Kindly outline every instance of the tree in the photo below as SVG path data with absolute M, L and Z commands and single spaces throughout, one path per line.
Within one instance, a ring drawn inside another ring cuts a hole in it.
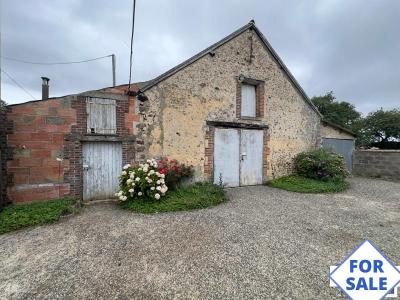
M 353 130 L 353 125 L 360 120 L 361 114 L 356 110 L 354 105 L 344 101 L 337 101 L 332 91 L 326 94 L 326 95 L 314 97 L 311 100 L 321 113 L 324 117 L 324 119 L 348 129 Z
M 378 110 L 367 115 L 362 121 L 357 124 L 357 130 L 359 134 L 359 144 L 365 146 L 373 146 L 378 147 L 384 149 L 395 148 L 400 149 L 400 109 L 396 109 L 385 111 L 382 108 Z

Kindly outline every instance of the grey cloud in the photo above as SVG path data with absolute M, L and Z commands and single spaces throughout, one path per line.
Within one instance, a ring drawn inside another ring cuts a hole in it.
M 151 79 L 225 36 L 253 19 L 306 91 L 309 96 L 320 95 L 333 89 L 338 99 L 351 102 L 365 114 L 380 107 L 391 108 L 400 106 L 400 61 L 398 57 L 400 42 L 398 38 L 399 19 L 396 14 L 400 9 L 400 1 L 335 1 L 331 0 L 283 1 L 239 1 L 235 0 L 205 1 L 160 0 L 150 1 L 138 0 L 134 50 L 134 81 Z M 117 80 L 120 84 L 128 82 L 131 15 L 132 1 L 80 0 L 62 1 L 38 0 L 21 2 L 5 0 L 2 4 L 3 55 L 36 61 L 62 61 L 77 60 L 115 53 L 117 57 Z M 80 65 L 56 66 L 31 66 L 3 60 L 3 67 L 39 99 L 40 95 L 40 76 L 45 75 L 51 78 L 51 95 L 60 95 L 109 86 L 111 82 L 111 67 L 109 59 Z M 3 75 L 2 95 L 11 103 L 29 100 L 28 96 L 16 87 Z

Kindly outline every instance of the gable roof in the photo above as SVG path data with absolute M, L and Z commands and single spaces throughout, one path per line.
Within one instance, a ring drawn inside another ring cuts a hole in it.
M 358 135 L 352 131 L 337 124 L 323 118 L 322 121 L 322 123 L 326 126 L 330 126 L 336 129 L 344 132 L 355 137 Z
M 271 45 L 262 33 L 256 26 L 254 20 L 251 20 L 249 23 L 235 31 L 221 40 L 188 59 L 180 64 L 174 67 L 150 81 L 145 85 L 140 88 L 138 92 L 144 92 L 164 80 L 188 66 L 195 62 L 206 55 L 238 36 L 244 32 L 250 29 L 254 30 L 258 36 L 262 41 L 264 45 L 288 77 L 291 82 L 295 86 L 309 106 L 322 118 L 321 114 L 312 102 L 303 89 L 289 70 L 278 55 Z

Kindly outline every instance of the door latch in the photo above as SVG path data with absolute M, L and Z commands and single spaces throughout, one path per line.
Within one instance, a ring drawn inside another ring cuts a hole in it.
M 244 151 L 241 155 L 241 160 L 244 160 L 245 156 L 247 156 L 247 155 Z
M 87 164 L 83 164 L 83 170 L 88 170 L 89 169 L 89 165 Z

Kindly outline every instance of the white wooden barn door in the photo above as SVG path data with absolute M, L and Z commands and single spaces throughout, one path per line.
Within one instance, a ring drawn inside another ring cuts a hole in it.
M 241 140 L 240 149 L 241 153 L 240 168 L 240 185 L 253 185 L 262 184 L 263 156 L 263 130 L 241 130 Z
M 263 130 L 249 130 L 216 128 L 214 140 L 214 183 L 218 184 L 221 182 L 227 186 L 232 187 L 242 185 L 254 185 L 261 184 L 263 178 L 262 174 L 263 158 Z
M 122 147 L 121 143 L 107 142 L 92 142 L 83 144 L 83 201 L 105 199 L 114 197 L 115 192 L 118 191 L 119 179 L 118 180 L 122 167 Z
M 222 183 L 230 187 L 237 186 L 239 185 L 239 145 L 240 137 L 238 129 L 223 129 L 215 128 L 214 147 L 214 183 L 217 184 Z

